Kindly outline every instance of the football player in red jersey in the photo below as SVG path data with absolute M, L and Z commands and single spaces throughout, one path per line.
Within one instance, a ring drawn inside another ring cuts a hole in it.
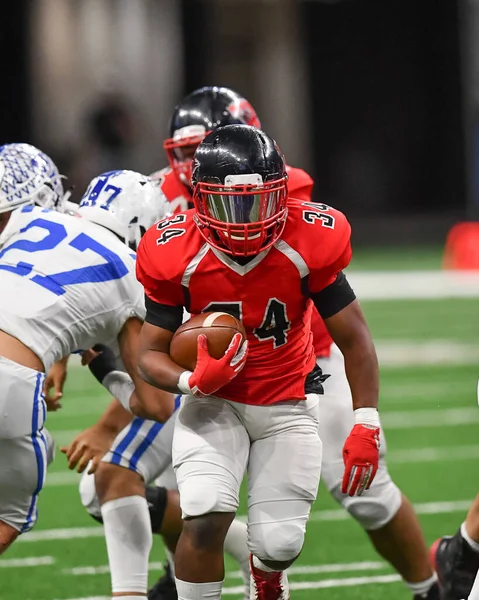
M 288 199 L 286 165 L 274 141 L 255 127 L 231 124 L 211 132 L 196 150 L 192 180 L 196 208 L 161 222 L 144 235 L 137 257 L 137 276 L 145 287 L 147 315 L 142 331 L 139 368 L 146 381 L 162 389 L 185 394 L 176 422 L 173 443 L 173 461 L 179 487 L 184 524 L 175 559 L 178 599 L 183 600 L 220 599 L 224 573 L 223 540 L 238 507 L 239 486 L 246 470 L 249 478 L 248 536 L 251 553 L 252 599 L 289 599 L 289 590 L 285 571 L 301 552 L 310 508 L 316 497 L 321 467 L 321 443 L 318 433 L 318 395 L 305 385 L 307 376 L 316 367 L 311 332 L 311 310 L 314 303 L 344 356 L 356 420 L 343 448 L 345 467 L 341 490 L 351 496 L 365 492 L 373 481 L 379 461 L 378 370 L 375 349 L 358 303 L 342 271 L 351 259 L 350 227 L 343 214 L 329 207 Z M 193 314 L 222 310 L 240 317 L 247 331 L 246 343 L 237 334 L 223 358 L 214 361 L 209 355 L 205 336 L 198 337 L 198 362 L 193 372 L 183 370 L 168 355 L 170 340 L 181 323 L 183 307 Z
M 374 484 L 366 495 L 350 497 L 341 492 L 341 446 L 354 419 L 350 406 L 350 392 L 344 370 L 343 360 L 317 311 L 313 310 L 312 326 L 314 347 L 319 366 L 330 375 L 320 409 L 320 434 L 324 444 L 323 461 L 323 480 L 330 492 L 366 530 L 378 552 L 396 568 L 416 597 L 432 600 L 438 596 L 436 578 L 428 558 L 428 551 L 417 518 L 409 501 L 391 479 L 385 460 L 386 444 L 382 442 L 378 473 Z M 232 90 L 222 87 L 205 87 L 195 91 L 182 100 L 174 110 L 170 126 L 170 137 L 164 144 L 169 158 L 170 166 L 152 175 L 162 181 L 162 189 L 176 212 L 192 207 L 192 190 L 188 179 L 191 174 L 191 160 L 197 146 L 209 130 L 238 121 L 247 124 L 259 126 L 259 119 L 250 103 Z M 310 202 L 314 182 L 307 173 L 300 169 L 287 166 L 289 196 Z

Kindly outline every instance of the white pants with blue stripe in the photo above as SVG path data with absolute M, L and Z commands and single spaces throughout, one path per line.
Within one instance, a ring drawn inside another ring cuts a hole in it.
M 172 454 L 172 441 L 177 412 L 180 404 L 180 396 L 177 396 L 175 406 L 175 411 L 165 424 L 161 424 L 154 421 L 136 418 L 121 431 L 115 439 L 109 452 L 103 457 L 102 462 L 118 465 L 136 472 L 141 475 L 146 485 L 150 484 L 157 480 L 157 484 L 168 489 L 176 489 L 176 480 L 171 466 Z M 101 517 L 100 503 L 96 492 L 94 475 L 89 475 L 86 470 L 83 475 L 79 487 L 80 496 L 83 505 L 92 516 Z
M 110 450 L 102 460 L 111 464 L 119 465 L 139 473 L 145 482 L 149 483 L 156 479 L 171 463 L 173 431 L 177 413 L 180 403 L 180 396 L 176 396 L 175 413 L 163 424 L 153 421 L 136 418 L 119 433 L 114 441 Z
M 0 358 L 0 519 L 22 533 L 31 530 L 37 519 L 37 510 L 38 495 L 43 488 L 48 460 L 52 457 L 51 446 L 51 438 L 43 427 L 46 415 L 46 408 L 43 396 L 44 374 L 4 358 Z

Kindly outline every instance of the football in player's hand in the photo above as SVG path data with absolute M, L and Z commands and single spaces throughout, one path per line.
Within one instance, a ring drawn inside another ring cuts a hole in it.
M 245 341 L 246 335 L 244 327 L 240 321 L 231 315 L 223 312 L 206 312 L 193 317 L 181 325 L 172 338 L 170 346 L 170 357 L 175 363 L 184 368 L 193 371 L 197 360 L 197 337 L 202 334 L 207 337 L 208 351 L 213 358 L 220 359 L 226 351 L 234 335 L 239 332 Z

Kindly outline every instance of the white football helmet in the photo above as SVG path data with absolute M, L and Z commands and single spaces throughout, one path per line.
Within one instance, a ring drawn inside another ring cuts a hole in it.
M 144 232 L 156 222 L 169 214 L 169 204 L 158 184 L 149 177 L 133 171 L 125 170 L 118 170 L 104 173 L 94 178 L 88 187 L 80 203 L 78 210 L 78 215 L 90 221 L 109 229 L 121 238 L 129 245 L 136 248 Z
M 46 208 L 59 209 L 65 196 L 61 179 L 58 169 L 49 157 L 34 146 L 24 143 L 14 143 L 0 146 L 0 213 L 8 212 L 21 205 L 28 204 L 36 204 Z

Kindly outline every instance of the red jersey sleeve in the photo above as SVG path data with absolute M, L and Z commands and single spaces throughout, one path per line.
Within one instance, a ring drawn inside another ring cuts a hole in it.
M 334 227 L 329 228 L 329 232 L 324 232 L 325 226 L 323 229 L 321 238 L 315 243 L 312 235 L 312 243 L 315 247 L 315 251 L 310 254 L 309 267 L 310 270 L 308 282 L 310 292 L 317 293 L 335 281 L 337 274 L 348 266 L 352 257 L 352 252 L 350 240 L 351 228 L 345 216 L 340 212 L 330 208 L 326 214 L 332 218 L 334 222 Z M 320 219 L 313 227 L 322 227 Z
M 288 180 L 288 192 L 290 197 L 296 199 L 304 201 L 311 201 L 314 183 L 310 175 L 303 170 L 289 166 L 287 166 Z
M 146 295 L 152 300 L 157 303 L 173 306 L 183 306 L 184 302 L 184 297 L 180 283 L 173 279 L 161 269 L 162 256 L 155 256 L 158 254 L 156 242 L 157 236 L 156 226 L 152 226 L 145 234 L 140 242 L 137 252 L 136 267 L 136 275 L 139 282 L 143 285 Z

